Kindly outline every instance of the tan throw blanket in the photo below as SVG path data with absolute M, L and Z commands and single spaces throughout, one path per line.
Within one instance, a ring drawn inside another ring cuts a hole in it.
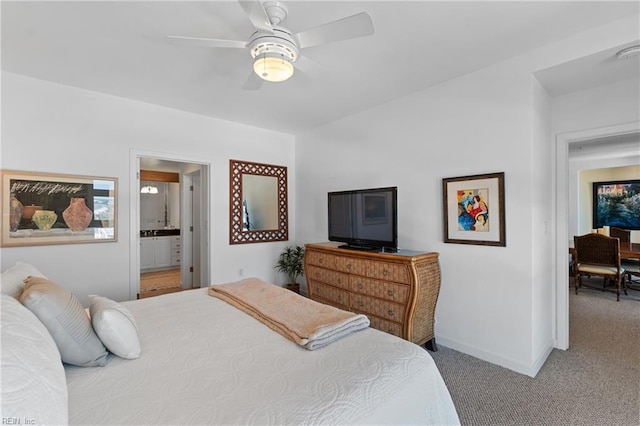
M 209 295 L 219 298 L 250 315 L 277 332 L 309 350 L 317 349 L 327 345 L 353 332 L 369 326 L 369 320 L 365 315 L 344 311 L 334 307 L 313 301 L 291 291 L 265 282 L 255 278 L 249 278 L 238 282 L 211 286 L 208 290 Z

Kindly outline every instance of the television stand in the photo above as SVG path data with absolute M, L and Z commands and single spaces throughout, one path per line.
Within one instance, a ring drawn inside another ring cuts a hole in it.
M 310 299 L 349 311 L 366 314 L 370 321 L 371 327 L 398 336 L 433 351 L 437 350 L 434 333 L 436 304 L 439 293 L 441 281 L 438 253 L 401 250 L 396 253 L 381 252 L 379 247 L 376 251 L 352 250 L 343 250 L 337 243 L 327 243 L 305 244 L 305 274 Z

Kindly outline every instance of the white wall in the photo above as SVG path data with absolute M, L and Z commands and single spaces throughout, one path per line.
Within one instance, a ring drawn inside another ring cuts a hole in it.
M 531 323 L 532 337 L 532 347 L 531 362 L 535 371 L 541 367 L 553 347 L 555 311 L 554 306 L 554 284 L 549 274 L 553 269 L 551 252 L 553 245 L 551 228 L 550 190 L 551 186 L 550 159 L 553 145 L 549 143 L 550 127 L 551 101 L 544 88 L 540 86 L 536 79 L 532 79 L 533 100 L 532 131 L 532 147 L 531 160 L 532 166 L 531 194 L 532 224 L 530 230 L 532 245 L 531 261 L 532 265 L 531 285 L 532 311 Z
M 592 129 L 609 126 L 613 123 L 620 123 L 637 122 L 640 117 L 640 105 L 638 101 L 640 90 L 640 79 L 628 79 L 590 89 L 552 98 L 552 129 L 553 135 L 572 132 L 585 129 Z
M 552 134 L 554 135 L 607 126 L 613 123 L 628 123 L 640 120 L 640 105 L 638 98 L 640 91 L 640 81 L 636 79 L 629 79 L 607 85 L 552 98 Z M 609 148 L 604 141 L 598 150 L 590 150 L 587 155 L 571 154 L 569 158 L 568 171 L 569 200 L 568 207 L 568 241 L 572 244 L 574 235 L 578 235 L 588 232 L 589 228 L 579 225 L 580 214 L 578 177 L 580 170 L 599 169 L 629 166 L 640 164 L 640 140 L 637 147 L 626 145 L 615 145 L 615 148 Z
M 554 239 L 552 176 L 554 167 L 552 134 L 564 120 L 552 121 L 551 99 L 532 77 L 534 72 L 632 40 L 637 36 L 637 19 L 631 18 L 534 51 L 522 56 L 432 87 L 370 110 L 343 119 L 298 137 L 296 150 L 297 184 L 302 190 L 297 195 L 298 227 L 297 239 L 301 243 L 327 240 L 326 193 L 332 190 L 398 186 L 399 245 L 403 248 L 439 252 L 442 272 L 442 285 L 436 313 L 436 334 L 438 341 L 444 345 L 529 375 L 535 375 L 552 349 L 555 336 L 555 304 L 552 248 Z M 441 178 L 494 172 L 505 171 L 507 247 L 443 244 Z M 622 118 L 614 113 L 600 119 L 604 122 L 616 123 Z M 637 101 L 637 94 L 631 93 L 624 98 Z
M 408 249 L 440 252 L 442 286 L 437 309 L 436 336 L 442 344 L 524 372 L 530 368 L 532 347 L 531 326 L 532 228 L 532 101 L 531 76 L 514 71 L 506 73 L 502 67 L 492 67 L 437 86 L 332 124 L 297 138 L 296 160 L 298 186 L 306 190 L 297 195 L 298 239 L 303 242 L 323 241 L 327 239 L 326 193 L 332 190 L 398 186 L 399 247 Z M 507 248 L 443 243 L 442 178 L 496 172 L 505 171 Z
M 295 239 L 295 182 L 294 141 L 291 135 L 284 134 L 64 86 L 3 72 L 2 77 L 2 132 L 1 169 L 118 177 L 118 241 L 113 243 L 63 245 L 2 248 L 2 270 L 21 260 L 32 263 L 51 279 L 75 292 L 85 304 L 89 293 L 99 294 L 118 300 L 129 299 L 129 271 L 131 254 L 129 249 L 130 187 L 130 150 L 173 154 L 198 159 L 211 165 L 211 282 L 224 282 L 238 279 L 238 270 L 242 268 L 245 276 L 258 276 L 278 283 L 287 281 L 272 269 L 279 253 L 289 242 L 251 244 L 230 246 L 228 242 L 229 192 L 229 158 L 287 166 L 289 174 L 290 238 Z

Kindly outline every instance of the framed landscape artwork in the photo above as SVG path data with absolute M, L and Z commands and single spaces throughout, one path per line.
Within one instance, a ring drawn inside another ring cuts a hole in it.
M 117 179 L 111 178 L 29 172 L 7 171 L 0 171 L 2 178 L 1 214 L 2 220 L 1 246 L 23 246 L 116 241 L 117 233 L 117 212 L 116 208 L 117 192 Z
M 631 230 L 640 230 L 640 180 L 618 180 L 620 181 L 597 182 L 593 182 L 593 229 L 597 229 L 606 226 L 611 226 Z
M 444 243 L 470 244 L 496 246 L 506 246 L 504 187 L 504 172 L 497 173 L 448 178 L 443 179 L 444 233 Z

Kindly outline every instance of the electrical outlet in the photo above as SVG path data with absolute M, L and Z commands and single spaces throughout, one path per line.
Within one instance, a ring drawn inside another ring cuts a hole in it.
M 239 268 L 238 271 L 238 275 L 239 277 L 243 277 L 244 275 L 244 270 L 243 268 Z

